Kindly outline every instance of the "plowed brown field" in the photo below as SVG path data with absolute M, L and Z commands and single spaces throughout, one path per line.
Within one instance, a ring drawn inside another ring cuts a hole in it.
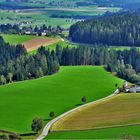
M 58 42 L 61 40 L 58 38 L 44 38 L 46 37 L 43 38 L 39 37 L 41 38 L 37 37 L 39 38 L 34 38 L 24 43 L 23 44 L 27 50 L 28 51 L 32 51 L 37 49 L 42 46 L 45 46 L 53 44 Z

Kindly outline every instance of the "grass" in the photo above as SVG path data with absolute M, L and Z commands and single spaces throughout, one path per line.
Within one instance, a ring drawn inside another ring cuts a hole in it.
M 106 136 L 109 132 L 113 139 L 114 138 L 118 138 L 115 136 L 119 135 L 118 136 L 122 133 L 126 132 L 130 135 L 135 134 L 134 136 L 139 136 L 140 136 L 140 134 L 138 135 L 138 130 L 136 133 L 132 133 L 133 131 L 131 132 L 130 129 L 133 128 L 132 126 L 126 127 L 128 130 L 119 132 L 119 130 L 122 130 L 122 128 L 117 128 L 117 127 L 129 125 L 134 125 L 139 124 L 139 126 L 135 126 L 139 131 L 140 129 L 140 101 L 140 94 L 121 94 L 113 97 L 109 99 L 90 105 L 72 113 L 68 116 L 64 117 L 54 124 L 52 128 L 52 131 L 65 131 L 78 130 L 95 129 L 95 133 L 93 130 L 93 132 L 95 136 L 97 131 L 97 136 L 98 137 L 92 137 L 92 138 L 107 138 Z M 107 134 L 100 137 L 99 137 L 98 132 L 102 131 Z M 89 135 L 84 136 L 87 138 L 91 138 Z M 66 138 L 72 139 L 71 135 Z M 116 129 L 108 128 L 110 127 L 116 127 Z M 79 132 L 75 132 L 75 137 L 77 133 L 81 133 Z M 117 133 L 113 130 L 118 130 Z M 108 136 L 108 138 L 112 138 L 109 135 Z M 110 131 L 110 130 L 112 130 L 112 135 Z M 107 128 L 105 129 L 100 129 L 102 128 Z
M 15 35 L 5 34 L 0 35 L 2 36 L 5 41 L 6 42 L 13 45 L 20 44 L 21 44 L 30 40 L 34 38 L 36 38 L 36 36 L 26 35 Z
M 1 98 L 0 107 L 1 108 L 0 115 L 0 129 L 20 133 L 31 133 L 31 123 L 33 118 L 39 116 L 43 118 L 47 123 L 50 119 L 48 115 L 50 111 L 54 111 L 57 116 L 81 104 L 81 99 L 84 95 L 88 97 L 88 102 L 102 98 L 112 93 L 115 89 L 115 83 L 122 84 L 123 80 L 116 77 L 105 71 L 102 67 L 82 66 L 75 67 L 61 67 L 59 73 L 54 75 L 41 78 L 36 80 L 32 80 L 15 83 L 0 87 L 0 100 Z

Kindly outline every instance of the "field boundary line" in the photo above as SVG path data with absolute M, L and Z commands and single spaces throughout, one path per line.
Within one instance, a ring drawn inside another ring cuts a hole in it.
M 46 124 L 42 132 L 38 137 L 38 138 L 35 139 L 37 140 L 41 140 L 45 138 L 48 134 L 50 131 L 51 126 L 56 122 L 62 118 L 77 110 L 92 104 L 102 101 L 106 100 L 116 95 L 115 93 L 118 91 L 116 89 L 115 92 L 112 94 L 108 96 L 95 101 L 90 102 L 86 104 L 80 106 L 70 110 L 60 115 L 52 120 Z
M 83 129 L 79 130 L 81 129 L 77 130 L 67 130 L 53 131 L 50 132 L 57 132 L 55 133 L 60 132 L 76 132 L 80 131 L 78 132 L 83 131 L 88 131 L 92 130 L 90 131 L 95 130 L 107 129 L 112 128 L 116 128 L 129 127 L 130 126 L 131 127 L 136 126 L 140 126 L 140 123 L 136 123 L 138 124 L 133 124 L 119 125 L 110 126 L 102 127 L 90 128 L 92 129 L 88 128 L 90 129 Z

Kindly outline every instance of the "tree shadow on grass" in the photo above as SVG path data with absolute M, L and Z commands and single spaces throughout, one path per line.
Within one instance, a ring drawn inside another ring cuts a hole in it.
M 74 105 L 76 106 L 80 106 L 84 104 L 80 103 L 78 104 Z
M 37 134 L 38 133 L 23 133 L 25 134 L 20 134 L 20 136 L 33 136 Z
M 51 120 L 52 119 L 44 119 L 45 122 L 47 122 Z

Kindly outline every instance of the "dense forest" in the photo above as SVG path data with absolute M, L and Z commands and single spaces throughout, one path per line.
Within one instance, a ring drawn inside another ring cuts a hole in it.
M 110 45 L 125 46 L 140 46 L 140 16 L 139 12 L 125 12 L 121 13 L 115 14 L 111 16 L 107 16 L 91 20 L 87 20 L 85 21 L 79 22 L 71 26 L 69 36 L 72 41 L 81 43 L 100 44 Z
M 29 55 L 26 50 L 22 45 L 12 46 L 8 44 L 4 43 L 4 42 L 1 36 L 0 39 L 0 79 L 0 83 L 1 85 L 15 81 L 19 81 L 37 78 L 41 77 L 45 75 L 50 75 L 57 72 L 59 69 L 59 64 L 54 51 L 45 50 L 45 48 L 41 47 L 37 52 L 35 55 Z

